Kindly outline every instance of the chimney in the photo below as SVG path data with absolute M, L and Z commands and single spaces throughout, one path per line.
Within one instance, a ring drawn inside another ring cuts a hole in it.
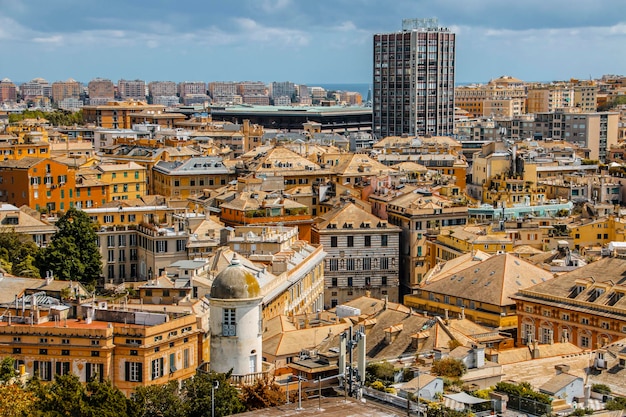
M 388 295 L 385 295 L 383 299 L 384 300 L 384 304 L 383 308 L 385 312 L 388 308 Z
M 459 316 L 460 321 L 465 319 L 465 309 L 463 305 L 461 308 L 461 310 Z
M 444 309 L 444 320 L 447 322 L 449 319 L 449 311 L 448 309 Z

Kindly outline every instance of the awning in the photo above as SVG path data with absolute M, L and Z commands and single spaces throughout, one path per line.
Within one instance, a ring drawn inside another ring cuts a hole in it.
M 459 392 L 461 393 L 449 394 L 444 395 L 444 397 L 448 398 L 461 403 L 468 405 L 473 405 L 487 402 L 491 401 L 472 396 L 464 392 Z

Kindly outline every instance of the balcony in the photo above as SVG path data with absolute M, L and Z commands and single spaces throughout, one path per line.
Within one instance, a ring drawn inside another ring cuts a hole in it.
M 273 374 L 275 370 L 274 364 L 263 361 L 262 364 L 262 371 L 254 373 L 244 374 L 239 375 L 231 374 L 230 379 L 230 383 L 234 385 L 250 385 L 254 384 L 257 380 L 262 379 L 269 379 Z M 210 362 L 204 362 L 198 367 L 197 371 L 206 373 L 210 372 Z

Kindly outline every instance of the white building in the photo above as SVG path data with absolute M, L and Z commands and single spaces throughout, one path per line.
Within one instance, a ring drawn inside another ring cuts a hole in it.
M 210 371 L 225 373 L 232 369 L 232 374 L 235 378 L 262 372 L 262 336 L 263 332 L 262 309 L 263 298 L 258 280 L 249 269 L 242 266 L 235 254 L 232 259 L 230 265 L 217 275 L 211 288 L 210 299 Z

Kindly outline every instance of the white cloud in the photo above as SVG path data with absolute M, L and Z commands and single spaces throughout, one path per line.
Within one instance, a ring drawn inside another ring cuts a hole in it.
M 262 0 L 260 4 L 261 9 L 267 13 L 273 13 L 284 10 L 291 5 L 291 0 Z
M 351 21 L 345 21 L 340 24 L 333 29 L 344 32 L 347 31 L 353 31 L 357 30 L 357 28 L 355 24 Z

